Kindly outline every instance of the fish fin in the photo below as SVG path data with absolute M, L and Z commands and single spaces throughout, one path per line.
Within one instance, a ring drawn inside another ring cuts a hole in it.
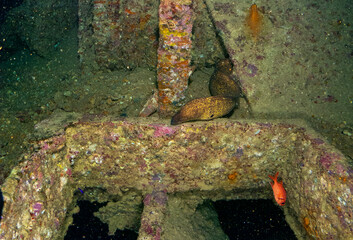
M 269 177 L 274 181 L 276 181 L 277 180 L 278 172 L 273 176 L 269 175 L 267 176 Z

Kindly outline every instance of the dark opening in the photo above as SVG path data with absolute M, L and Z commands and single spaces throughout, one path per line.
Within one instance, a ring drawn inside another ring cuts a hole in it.
M 3 22 L 6 16 L 7 12 L 13 8 L 18 6 L 22 4 L 23 0 L 1 0 L 0 3 L 0 25 Z
M 73 215 L 73 223 L 69 227 L 66 235 L 64 239 L 67 240 L 79 240 L 83 239 L 88 240 L 110 240 L 114 239 L 135 240 L 137 239 L 138 235 L 136 232 L 129 230 L 117 230 L 114 236 L 109 236 L 108 233 L 109 232 L 108 225 L 102 222 L 92 214 L 98 210 L 98 209 L 106 205 L 106 203 L 98 203 L 96 202 L 92 203 L 88 201 L 78 201 L 77 204 L 81 210 L 79 212 Z
M 3 197 L 1 189 L 0 190 L 0 223 L 2 219 L 2 214 L 4 203 Z
M 226 201 L 222 200 L 214 203 L 215 208 L 217 212 L 222 229 L 228 235 L 230 240 L 250 239 L 255 240 L 296 240 L 294 233 L 285 220 L 285 217 L 282 210 L 271 201 L 273 200 L 240 200 Z

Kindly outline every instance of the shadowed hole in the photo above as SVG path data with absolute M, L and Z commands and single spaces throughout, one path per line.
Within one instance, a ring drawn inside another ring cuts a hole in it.
M 93 213 L 98 211 L 102 207 L 106 205 L 106 203 L 91 202 L 86 200 L 82 201 L 78 201 L 77 204 L 81 210 L 79 212 L 73 215 L 73 223 L 69 227 L 64 240 L 77 240 L 81 239 L 90 240 L 92 239 L 99 240 L 99 239 L 104 240 L 120 239 L 129 240 L 136 240 L 139 234 L 131 230 L 119 230 L 118 228 L 113 236 L 108 235 L 109 230 L 108 225 L 100 221 L 100 219 L 94 216 Z
M 286 221 L 283 212 L 280 207 L 275 205 L 272 200 L 264 200 L 240 200 L 226 201 L 222 200 L 214 203 L 214 206 L 218 214 L 219 221 L 224 232 L 228 235 L 230 240 L 248 239 L 257 240 L 296 240 L 294 233 Z

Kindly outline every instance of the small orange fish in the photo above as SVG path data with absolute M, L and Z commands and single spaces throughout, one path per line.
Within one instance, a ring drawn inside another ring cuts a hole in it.
M 249 12 L 249 13 L 246 19 L 246 22 L 252 36 L 255 41 L 257 41 L 257 39 L 261 31 L 262 27 L 262 16 L 259 12 L 256 4 L 254 4 L 250 7 Z
M 131 9 L 126 8 L 125 11 L 127 14 L 132 15 L 136 14 L 137 13 L 130 10 Z
M 278 172 L 273 176 L 269 175 L 269 176 L 274 182 L 275 183 L 270 183 L 272 187 L 274 195 L 276 201 L 280 206 L 284 206 L 284 205 L 286 201 L 286 192 L 283 186 L 283 181 L 279 182 L 278 183 L 277 179 L 279 172 Z

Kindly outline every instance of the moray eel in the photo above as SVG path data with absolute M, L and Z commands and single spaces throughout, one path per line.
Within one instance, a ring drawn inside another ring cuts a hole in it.
M 236 104 L 236 99 L 234 98 L 223 96 L 217 95 L 219 96 L 214 96 L 194 99 L 184 105 L 179 112 L 178 112 L 172 117 L 171 124 L 176 125 L 185 122 L 199 120 L 210 120 L 216 118 L 221 117 L 227 114 L 233 110 Z
M 229 59 L 225 59 L 218 62 L 216 69 L 212 76 L 210 80 L 209 87 L 210 92 L 212 96 L 220 95 L 235 98 L 239 98 L 241 94 L 240 88 L 239 87 L 237 83 L 232 79 L 231 74 L 233 70 L 233 67 L 231 62 Z
M 211 97 L 207 97 L 195 99 L 187 103 L 172 117 L 171 124 L 174 125 L 190 121 L 203 120 L 209 120 L 227 115 L 229 113 L 233 110 L 238 103 L 239 98 L 241 95 L 241 90 L 237 83 L 233 80 L 231 76 L 233 69 L 232 63 L 229 59 L 220 60 L 217 64 L 216 69 L 212 76 L 210 80 L 209 87 L 210 92 L 212 96 Z

